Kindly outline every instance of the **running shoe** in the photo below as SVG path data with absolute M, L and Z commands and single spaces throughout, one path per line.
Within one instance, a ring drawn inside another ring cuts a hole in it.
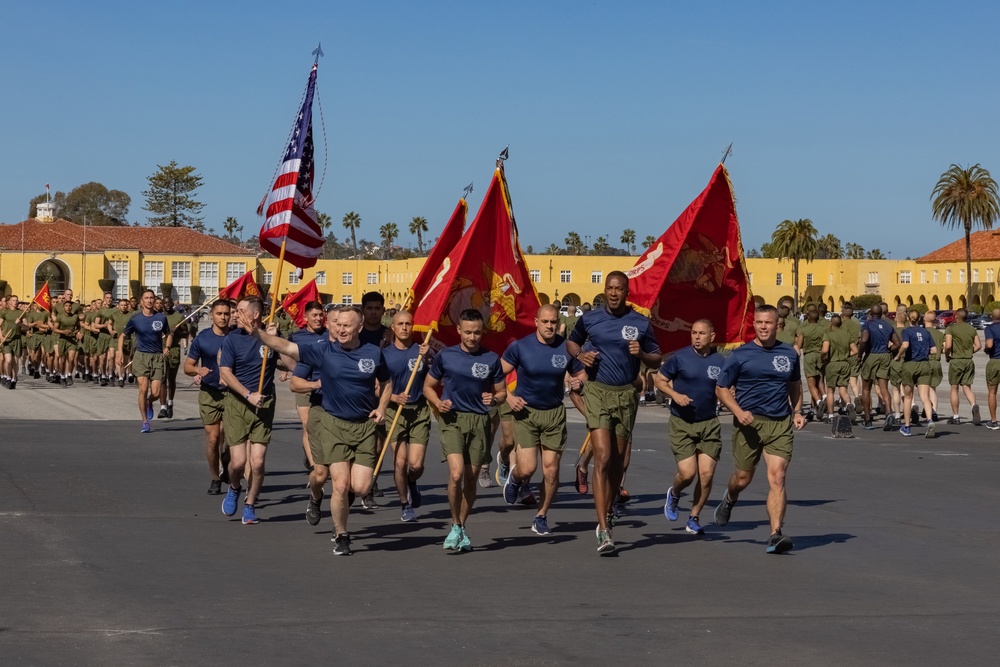
M 414 509 L 420 508 L 422 504 L 422 496 L 415 481 L 408 481 L 407 483 L 408 487 L 409 497 L 410 503 Z
M 465 530 L 463 526 L 460 530 L 460 538 L 457 549 L 460 551 L 472 551 L 472 543 Z
M 616 498 L 617 503 L 625 504 L 631 501 L 631 495 L 623 486 L 619 488 L 618 494 Z
M 242 518 L 242 523 L 245 525 L 254 525 L 260 522 L 256 515 L 254 506 L 249 504 L 245 504 L 243 509 Z
M 124 377 L 119 377 L 117 381 L 117 384 L 119 388 L 124 387 L 125 381 Z
M 586 469 L 582 469 L 577 466 L 576 469 L 576 475 L 575 486 L 578 493 L 585 495 L 589 493 L 588 476 L 588 472 Z
M 869 431 L 875 429 L 875 427 L 872 421 L 870 420 L 865 420 L 862 424 L 864 429 Z
M 8 385 L 8 389 L 13 390 L 17 387 L 17 381 L 18 380 L 14 379 L 10 381 Z
M 673 488 L 671 485 L 668 490 L 664 507 L 664 513 L 667 519 L 671 521 L 676 521 L 678 517 L 678 509 L 679 497 L 673 493 Z
M 509 462 L 505 465 L 501 460 L 501 453 L 498 451 L 496 458 L 497 466 L 495 477 L 498 486 L 502 486 L 510 473 L 510 467 Z
M 65 378 L 62 378 L 61 381 L 61 385 L 64 387 L 68 387 L 69 385 L 69 379 Z
M 934 422 L 928 422 L 926 427 L 925 438 L 930 439 L 936 438 L 936 426 Z M 1000 428 L 1000 426 L 997 427 Z
M 222 483 L 221 480 L 212 480 L 209 488 L 207 492 L 208 495 L 221 495 L 222 493 L 221 487 Z
M 849 420 L 853 424 L 855 424 L 857 420 L 857 412 L 853 404 L 849 403 L 846 409 L 846 414 Z
M 143 421 L 140 433 L 150 433 L 151 431 L 151 427 L 149 421 Z
M 449 533 L 445 539 L 442 547 L 447 550 L 457 550 L 463 535 L 462 527 L 454 523 Z
M 315 499 L 310 497 L 305 514 L 306 519 L 309 525 L 314 526 L 318 525 L 320 523 L 321 515 L 321 509 L 322 495 L 320 499 Z
M 972 421 L 973 425 L 978 426 L 981 424 L 981 420 L 980 409 L 978 404 L 974 404 L 971 409 L 972 411 Z
M 101 377 L 100 380 L 100 387 L 104 387 L 108 386 L 108 379 L 105 377 Z
M 909 437 L 912 435 L 910 427 L 904 424 L 899 428 L 899 432 L 905 437 Z
M 885 421 L 883 427 L 883 431 L 887 432 L 893 430 L 897 424 L 897 420 L 894 414 L 889 414 L 885 417 Z
M 991 430 L 1000 430 L 1000 423 L 999 423 L 995 421 L 990 421 L 986 423 L 986 427 Z
M 532 491 L 531 485 L 526 482 L 522 484 L 518 497 L 518 501 L 524 506 L 529 507 L 533 507 L 537 505 L 537 500 Z
M 172 405 L 168 405 L 166 409 L 167 414 L 167 418 L 168 418 L 172 419 L 174 415 L 173 407 Z
M 157 419 L 164 419 L 168 417 L 167 409 L 165 406 L 161 407 L 159 412 L 157 416 Z
M 135 382 L 135 377 L 134 375 L 130 373 L 128 376 L 128 380 L 129 384 L 134 384 Z
M 597 550 L 600 555 L 609 555 L 615 551 L 616 547 L 610 535 L 607 531 L 599 531 L 597 538 L 598 545 Z
M 961 422 L 960 417 L 956 415 L 955 415 L 949 419 L 948 423 L 952 425 L 959 425 Z
M 735 504 L 735 501 L 731 500 L 727 491 L 715 510 L 714 515 L 714 522 L 719 526 L 725 526 L 730 520 L 732 510 Z
M 820 399 L 821 400 L 817 403 L 815 411 L 816 418 L 821 421 L 825 418 L 827 405 L 826 404 L 825 396 Z
M 152 420 L 154 415 L 153 411 L 153 407 L 151 405 L 147 405 L 146 412 L 146 420 L 148 421 Z
M 938 414 L 936 411 L 932 411 L 932 416 L 931 414 L 932 421 L 933 421 L 937 422 L 939 419 Z
M 479 473 L 478 481 L 481 488 L 488 488 L 493 484 L 492 478 L 490 474 L 490 468 L 489 464 L 485 464 L 487 465 L 482 466 Z
M 793 545 L 792 539 L 778 531 L 770 536 L 765 553 L 774 554 L 779 554 L 784 553 L 792 549 Z
M 227 516 L 232 516 L 236 513 L 241 487 L 234 488 L 230 486 L 222 503 L 222 511 Z
M 349 556 L 353 554 L 350 544 L 350 535 L 343 533 L 336 536 L 334 541 L 335 543 L 333 550 L 333 555 L 338 556 Z
M 400 520 L 403 522 L 415 522 L 417 518 L 412 504 L 404 504 L 401 509 L 401 515 Z
M 505 479 L 503 486 L 503 498 L 508 505 L 513 505 L 517 502 L 519 494 L 521 490 L 522 483 L 514 479 L 513 475 L 515 467 L 511 466 Z
M 552 534 L 547 523 L 547 517 L 544 515 L 539 515 L 534 517 L 531 529 L 535 534 L 546 536 Z
M 375 500 L 373 494 L 371 491 L 362 498 L 362 509 L 373 510 L 380 508 Z
M 695 516 L 691 516 L 686 523 L 685 529 L 687 533 L 695 535 L 704 535 L 704 530 L 700 524 L 699 518 Z
M 919 408 L 914 404 L 911 408 L 911 425 L 916 426 L 920 426 L 921 416 Z
M 384 494 L 379 487 L 377 481 L 373 481 L 371 490 L 371 494 L 375 497 L 384 497 Z

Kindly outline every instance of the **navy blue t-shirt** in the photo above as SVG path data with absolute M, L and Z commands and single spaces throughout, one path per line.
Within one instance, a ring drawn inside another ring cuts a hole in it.
M 255 337 L 250 335 L 241 329 L 226 336 L 222 344 L 219 366 L 230 368 L 237 380 L 250 392 L 256 392 L 258 387 L 264 352 L 266 346 Z M 261 393 L 265 395 L 273 395 L 275 370 L 279 356 L 273 349 L 267 348 L 267 362 L 265 367 L 264 384 Z
M 566 339 L 556 334 L 552 343 L 548 344 L 539 341 L 536 333 L 515 341 L 504 352 L 502 359 L 515 368 L 517 372 L 517 383 L 514 394 L 527 402 L 528 406 L 542 410 L 553 409 L 563 404 L 565 372 L 575 374 L 584 368 L 581 362 L 570 357 L 566 349 Z
M 127 323 L 123 331 L 126 338 L 134 332 L 136 336 L 136 350 L 145 353 L 163 354 L 164 342 L 163 336 L 169 334 L 169 328 L 166 316 L 162 313 L 154 313 L 148 316 L 139 311 Z
M 659 369 L 659 373 L 671 381 L 675 392 L 688 396 L 692 400 L 688 406 L 680 406 L 674 401 L 671 406 L 671 413 L 689 423 L 704 421 L 715 417 L 717 404 L 716 383 L 725 360 L 723 356 L 717 352 L 710 352 L 706 357 L 696 352 L 692 346 L 677 351 Z
M 732 351 L 726 358 L 717 381 L 718 386 L 724 388 L 735 388 L 735 397 L 740 408 L 755 415 L 780 419 L 790 415 L 793 409 L 789 402 L 788 382 L 801 380 L 801 372 L 798 354 L 792 346 L 782 343 L 777 343 L 769 349 L 751 341 Z
M 367 420 L 370 413 L 378 406 L 378 399 L 375 392 L 376 380 L 383 383 L 389 380 L 390 376 L 381 351 L 376 345 L 362 344 L 352 350 L 345 350 L 339 342 L 332 342 L 328 338 L 309 345 L 299 346 L 299 359 L 309 366 L 318 369 L 321 383 L 326 390 L 322 394 L 322 407 L 330 414 L 342 420 L 357 422 Z
M 359 334 L 359 338 L 362 344 L 371 344 L 380 348 L 385 337 L 388 328 L 381 324 L 377 330 L 369 330 L 363 327 Z
M 493 393 L 495 384 L 503 384 L 504 376 L 499 356 L 481 347 L 474 353 L 469 353 L 463 350 L 460 344 L 444 349 L 437 354 L 429 371 L 430 376 L 444 383 L 442 400 L 450 400 L 455 411 L 488 414 L 491 408 L 483 404 L 481 395 L 485 392 Z
M 594 380 L 608 385 L 619 386 L 631 384 L 638 376 L 641 363 L 639 357 L 629 353 L 629 342 L 634 340 L 639 341 L 641 350 L 646 353 L 661 353 L 649 319 L 630 308 L 622 315 L 614 315 L 603 307 L 586 312 L 577 322 L 569 337 L 575 344 L 582 345 L 589 340 L 599 354 L 595 363 L 597 367 Z
M 930 348 L 934 345 L 930 334 L 924 328 L 917 326 L 911 326 L 901 330 L 901 335 L 902 341 L 910 343 L 905 354 L 905 361 L 929 361 Z
M 189 347 L 187 357 L 211 371 L 201 379 L 201 386 L 221 389 L 220 378 L 218 368 L 218 354 L 226 335 L 217 335 L 211 327 L 200 332 L 194 339 Z
M 991 323 L 985 327 L 985 340 L 994 340 L 991 353 L 991 358 L 996 359 L 1000 359 L 1000 323 Z
M 383 356 L 390 373 L 392 381 L 393 393 L 398 394 L 403 393 L 419 358 L 419 344 L 413 343 L 409 348 L 402 350 L 397 347 L 394 342 L 382 349 Z M 407 405 L 424 405 L 426 400 L 423 394 L 423 387 L 425 379 L 430 367 L 430 360 L 425 358 L 421 361 L 407 397 Z
M 869 354 L 889 353 L 889 345 L 894 329 L 893 324 L 883 319 L 868 320 L 863 326 L 869 331 Z
M 317 333 L 312 332 L 308 328 L 295 331 L 289 336 L 289 340 L 299 346 L 313 344 L 325 339 L 329 339 L 329 333 L 325 330 L 321 330 Z M 310 366 L 300 371 L 298 362 L 293 370 L 293 376 L 313 381 L 319 380 L 319 374 L 318 370 Z

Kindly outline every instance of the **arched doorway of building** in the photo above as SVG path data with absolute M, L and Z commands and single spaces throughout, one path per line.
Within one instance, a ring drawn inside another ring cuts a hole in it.
M 945 300 L 946 309 L 949 310 L 953 310 L 954 306 L 952 296 L 948 295 Z
M 901 299 L 898 295 L 894 297 L 895 306 L 898 306 L 902 304 Z
M 42 262 L 36 267 L 35 274 L 35 294 L 48 281 L 49 291 L 53 298 L 63 293 L 66 289 L 70 289 L 71 285 L 69 281 L 69 271 L 67 266 L 58 260 L 50 259 Z
M 596 308 L 603 307 L 604 302 L 604 298 L 603 294 L 599 294 L 594 297 L 592 304 L 592 307 Z
M 926 297 L 925 295 L 921 295 L 919 298 L 919 302 L 924 305 L 926 305 L 927 304 Z
M 564 296 L 561 300 L 562 305 L 567 306 L 578 306 L 582 303 L 579 296 L 574 293 L 569 293 Z
M 981 311 L 981 307 L 982 305 L 981 300 L 979 295 L 975 295 L 973 298 L 973 306 L 977 311 Z
M 907 302 L 907 306 L 912 306 L 914 302 L 912 296 L 908 295 L 906 300 Z
M 933 295 L 932 300 L 933 310 L 940 310 L 940 301 L 938 295 Z
M 545 305 L 550 303 L 550 298 L 547 294 L 543 293 L 538 293 L 540 305 Z
M 966 298 L 965 295 L 960 295 L 959 300 L 960 308 L 967 308 Z

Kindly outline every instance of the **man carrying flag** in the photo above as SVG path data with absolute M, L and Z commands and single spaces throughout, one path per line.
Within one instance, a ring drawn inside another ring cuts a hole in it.
M 27 329 L 27 325 L 21 322 L 26 312 L 20 309 L 20 303 L 17 295 L 12 295 L 4 302 L 0 300 L 0 303 L 6 303 L 6 308 L 0 308 L 0 346 L 2 346 L 2 377 L 3 385 L 12 390 L 16 387 L 21 353 L 23 349 L 22 331 Z

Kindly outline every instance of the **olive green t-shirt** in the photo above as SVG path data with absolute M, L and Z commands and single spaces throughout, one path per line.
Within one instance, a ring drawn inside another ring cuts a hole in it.
M 795 334 L 786 329 L 777 331 L 776 338 L 779 342 L 794 346 L 795 342 Z
M 798 328 L 797 334 L 803 337 L 802 350 L 805 353 L 820 352 L 822 347 L 822 342 L 827 331 L 827 327 L 824 323 L 820 322 L 813 323 L 809 322 L 804 322 Z
M 946 328 L 945 333 L 952 335 L 951 357 L 954 359 L 971 359 L 973 355 L 975 339 L 978 335 L 974 327 L 965 322 L 959 323 L 955 322 Z
M 117 337 L 123 332 L 126 325 L 131 318 L 132 318 L 136 311 L 128 311 L 124 313 L 117 309 L 115 309 L 111 317 L 114 329 L 114 335 Z
M 785 318 L 785 331 L 790 332 L 793 337 L 798 335 L 798 331 L 802 323 L 800 321 L 797 316 L 790 314 Z
M 845 331 L 851 336 L 851 342 L 857 343 L 860 339 L 861 333 L 861 324 L 859 320 L 854 317 L 849 318 L 843 317 L 841 329 Z
M 32 311 L 26 315 L 23 321 L 31 325 L 36 325 L 40 323 L 45 322 L 49 319 L 48 313 L 43 311 Z M 35 326 L 31 326 L 31 334 L 41 334 L 44 332 Z
M 100 313 L 98 310 L 90 310 L 84 317 L 84 322 L 88 325 L 92 326 L 97 318 L 99 317 Z M 92 331 L 88 329 L 85 333 L 86 336 L 95 338 L 98 336 L 98 332 Z
M 931 327 L 927 329 L 933 341 L 933 345 L 937 351 L 933 352 L 929 355 L 929 361 L 940 361 L 943 350 L 944 333 L 943 333 L 935 327 Z
M 58 334 L 65 338 L 70 339 L 75 338 L 75 335 L 79 327 L 79 317 L 73 313 L 67 314 L 64 312 L 60 312 L 55 317 L 56 323 L 56 327 L 61 330 L 71 332 L 68 334 Z
M 21 332 L 20 325 L 15 323 L 22 315 L 23 311 L 16 309 L 4 309 L 0 311 L 0 326 L 7 341 L 11 341 L 21 337 Z
M 172 313 L 166 314 L 169 330 L 173 334 L 171 340 L 171 348 L 180 348 L 180 340 L 187 337 L 187 329 L 186 325 L 181 327 L 175 331 L 175 329 L 184 319 L 184 315 L 176 311 Z
M 847 361 L 850 356 L 850 346 L 854 342 L 851 338 L 851 334 L 842 328 L 836 329 L 830 328 L 823 337 L 823 342 L 830 342 L 829 349 L 830 361 Z

